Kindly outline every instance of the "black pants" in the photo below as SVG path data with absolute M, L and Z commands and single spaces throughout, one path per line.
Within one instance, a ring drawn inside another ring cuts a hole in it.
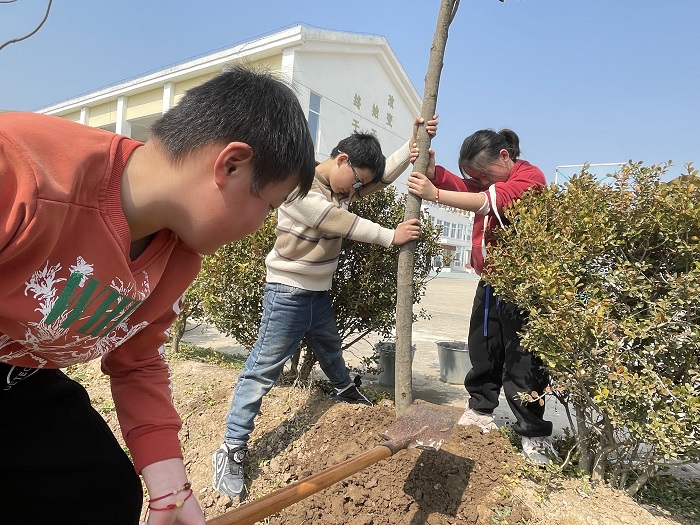
M 143 499 L 142 485 L 130 460 L 103 419 L 92 407 L 87 393 L 83 387 L 58 370 L 43 370 L 23 369 L 0 363 L 0 522 L 4 525 L 29 525 L 51 523 L 65 523 L 73 525 L 138 525 Z
M 478 285 L 474 300 L 469 331 L 468 346 L 472 367 L 465 379 L 465 387 L 470 394 L 469 407 L 476 411 L 484 413 L 492 413 L 499 403 L 499 395 L 502 386 L 509 405 L 516 419 L 514 430 L 520 435 L 529 437 L 548 436 L 552 434 L 552 423 L 543 419 L 545 407 L 536 402 L 523 404 L 517 397 L 518 393 L 542 392 L 548 384 L 549 379 L 540 359 L 530 352 L 523 349 L 518 334 L 522 329 L 526 317 L 516 305 L 502 300 L 495 296 L 491 288 L 482 280 Z

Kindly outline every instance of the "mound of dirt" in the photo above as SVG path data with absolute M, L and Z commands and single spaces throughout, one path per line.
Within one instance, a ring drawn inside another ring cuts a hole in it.
M 270 524 L 312 523 L 317 524 L 346 524 L 357 525 L 425 523 L 440 525 L 463 523 L 492 523 L 492 509 L 504 501 L 499 492 L 502 482 L 514 469 L 514 456 L 506 451 L 507 444 L 500 435 L 483 436 L 474 430 L 460 427 L 439 451 L 404 450 L 286 509 L 270 520 Z M 297 480 L 361 454 L 381 442 L 380 435 L 396 419 L 394 407 L 388 404 L 372 407 L 334 404 L 311 395 L 302 415 L 311 426 L 305 433 L 281 450 L 274 451 L 280 443 L 269 443 L 263 438 L 252 445 L 252 461 L 264 467 L 251 470 L 252 480 L 250 494 L 266 493 L 278 486 Z M 521 505 L 512 505 L 510 515 L 514 523 L 530 515 Z M 284 422 L 270 434 L 284 435 Z
M 523 460 L 499 433 L 481 434 L 474 428 L 457 427 L 439 451 L 403 450 L 289 507 L 263 522 L 272 525 L 350 525 L 537 524 L 558 525 L 598 524 L 672 525 L 680 522 L 651 514 L 623 494 L 602 488 L 582 487 L 583 482 L 569 482 L 553 489 L 550 499 L 541 501 L 534 496 L 534 490 L 515 475 Z M 381 435 L 396 418 L 394 406 L 389 400 L 373 407 L 332 403 L 316 390 L 278 385 L 265 397 L 249 447 L 247 500 L 252 500 L 371 449 L 381 442 Z M 242 503 L 212 491 L 210 455 L 221 444 L 225 418 L 238 372 L 192 361 L 172 361 L 174 396 L 184 424 L 181 434 L 186 464 L 193 487 L 207 518 L 214 518 Z M 116 430 L 116 418 L 110 403 L 108 382 L 100 373 L 98 363 L 89 363 L 71 371 L 88 389 L 95 405 Z

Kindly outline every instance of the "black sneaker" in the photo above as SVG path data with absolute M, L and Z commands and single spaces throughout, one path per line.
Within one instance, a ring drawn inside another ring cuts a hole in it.
M 342 389 L 334 389 L 334 392 L 330 396 L 331 399 L 336 402 L 343 402 L 353 404 L 361 404 L 369 406 L 373 406 L 373 404 L 362 392 L 359 388 L 361 381 L 359 376 L 356 376 L 354 382 Z

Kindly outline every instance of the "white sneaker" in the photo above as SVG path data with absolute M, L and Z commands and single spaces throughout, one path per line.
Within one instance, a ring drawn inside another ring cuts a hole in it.
M 546 464 L 551 462 L 553 458 L 558 458 L 558 455 L 552 444 L 551 436 L 535 437 L 528 437 L 522 436 L 521 440 L 523 449 L 523 455 L 532 462 L 538 464 Z
M 492 430 L 498 430 L 492 414 L 482 414 L 475 411 L 467 406 L 465 411 L 458 421 L 458 424 L 464 426 L 469 426 L 474 425 L 480 428 L 482 433 L 488 433 Z

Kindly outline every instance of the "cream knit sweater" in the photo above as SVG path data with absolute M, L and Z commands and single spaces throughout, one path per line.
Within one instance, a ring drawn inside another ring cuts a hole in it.
M 378 244 L 388 248 L 392 245 L 394 231 L 350 212 L 348 206 L 350 202 L 385 188 L 398 178 L 408 166 L 410 150 L 408 142 L 387 159 L 385 173 L 381 180 L 368 184 L 350 197 L 346 194 L 334 194 L 327 181 L 317 173 L 310 191 L 306 197 L 283 204 L 278 210 L 278 220 L 276 228 L 276 240 L 273 248 L 266 258 L 267 282 L 284 284 L 312 291 L 324 291 L 330 289 L 341 249 L 342 239 L 349 238 L 357 241 Z

